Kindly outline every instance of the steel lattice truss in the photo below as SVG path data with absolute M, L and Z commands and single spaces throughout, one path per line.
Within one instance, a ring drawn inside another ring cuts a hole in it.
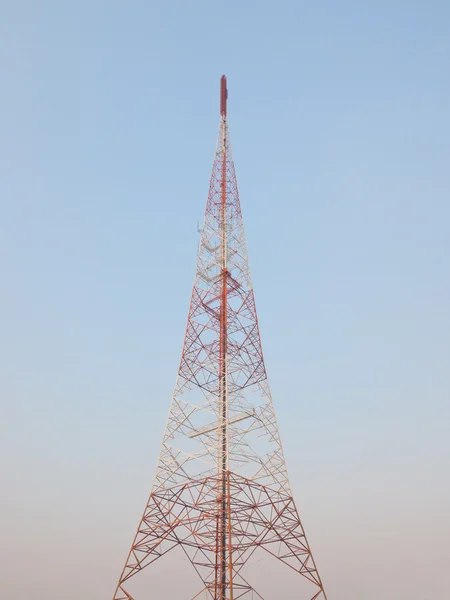
M 241 210 L 226 118 L 226 87 L 223 77 L 220 130 L 210 184 L 182 356 L 152 491 L 113 600 L 134 600 L 127 588 L 127 582 L 145 568 L 178 546 L 182 547 L 202 580 L 201 594 L 216 600 L 262 597 L 245 578 L 245 565 L 256 549 L 263 549 L 311 582 L 311 600 L 326 597 L 293 500 L 264 363 L 253 290 L 251 282 Z

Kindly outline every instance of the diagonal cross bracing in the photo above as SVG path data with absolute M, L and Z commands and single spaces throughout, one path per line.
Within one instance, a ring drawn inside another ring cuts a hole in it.
M 201 579 L 201 593 L 214 600 L 230 600 L 262 598 L 246 575 L 247 562 L 256 551 L 263 551 L 296 572 L 310 584 L 310 592 L 305 600 L 326 600 L 326 595 L 292 496 L 264 362 L 253 288 L 250 275 L 241 209 L 227 122 L 227 88 L 224 76 L 221 81 L 221 104 L 220 127 L 200 243 L 183 350 L 161 450 L 151 493 L 112 600 L 134 600 L 128 588 L 128 581 L 177 547 L 181 547 Z

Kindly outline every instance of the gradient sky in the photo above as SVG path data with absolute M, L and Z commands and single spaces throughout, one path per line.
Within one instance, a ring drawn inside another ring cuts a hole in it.
M 198 245 L 197 222 L 202 220 L 219 119 L 218 92 L 220 75 L 227 73 L 229 83 L 229 120 L 266 361 L 295 496 L 330 600 L 425 600 L 448 597 L 450 549 L 450 259 L 450 77 L 450 4 L 446 1 L 212 1 L 0 0 L 0 261 L 0 366 L 1 424 L 0 596 L 9 600 L 110 600 L 149 490 L 178 365 Z M 147 598 L 184 599 L 171 566 L 164 563 L 151 580 Z M 292 578 L 283 582 L 283 600 L 298 599 Z

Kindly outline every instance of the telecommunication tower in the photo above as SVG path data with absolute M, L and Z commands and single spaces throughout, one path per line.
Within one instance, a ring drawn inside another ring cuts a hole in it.
M 199 249 L 197 265 L 180 365 L 151 493 L 112 600 L 136 600 L 129 591 L 130 580 L 177 547 L 181 547 L 201 579 L 199 592 L 194 598 L 206 597 L 215 600 L 261 599 L 264 592 L 246 578 L 246 566 L 255 551 L 264 551 L 309 581 L 307 599 L 326 600 L 326 595 L 292 496 L 265 367 L 249 266 L 238 190 L 227 122 L 227 83 L 224 75 L 221 80 L 220 103 L 220 127 Z

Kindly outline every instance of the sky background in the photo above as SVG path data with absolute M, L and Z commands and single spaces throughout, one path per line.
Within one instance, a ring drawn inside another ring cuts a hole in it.
M 208 1 L 80 0 L 0 1 L 0 402 L 0 498 L 1 596 L 13 600 L 110 600 L 149 492 L 179 360 L 199 239 L 196 222 L 202 221 L 219 120 L 219 77 L 226 72 L 229 84 L 229 120 L 265 356 L 294 494 L 330 600 L 427 600 L 448 596 L 450 548 L 450 238 L 449 234 L 450 152 L 450 4 L 446 1 Z M 168 561 L 149 580 L 146 597 L 180 600 L 186 596 Z M 300 600 L 292 578 L 282 582 L 283 598 Z

